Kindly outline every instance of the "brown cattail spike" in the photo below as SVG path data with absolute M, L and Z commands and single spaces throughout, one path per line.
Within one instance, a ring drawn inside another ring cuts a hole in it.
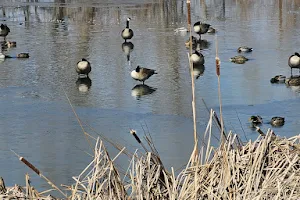
M 190 4 L 190 0 L 187 0 L 187 4 L 188 16 L 188 28 L 187 26 L 188 30 L 189 31 L 190 31 L 191 25 L 191 14 L 189 13 L 191 13 L 190 9 L 191 11 Z
M 137 141 L 139 143 L 141 143 L 141 141 L 137 135 L 136 136 L 136 131 L 131 129 L 130 132 L 134 137 Z
M 39 175 L 40 175 L 40 171 L 35 167 L 28 161 L 24 158 L 22 157 L 20 157 L 19 160 L 21 161 L 35 172 Z
M 217 56 L 216 58 L 216 72 L 217 76 L 220 76 L 220 60 Z

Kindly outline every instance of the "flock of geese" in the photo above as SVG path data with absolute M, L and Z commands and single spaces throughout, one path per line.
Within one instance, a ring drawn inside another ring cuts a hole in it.
M 282 75 L 277 75 L 271 78 L 270 81 L 272 83 L 284 83 L 289 86 L 300 86 L 300 77 L 299 75 L 293 76 L 292 70 L 295 68 L 298 68 L 300 74 L 300 54 L 297 52 L 296 52 L 288 58 L 288 66 L 290 67 L 291 71 L 291 75 L 288 79 L 286 76 Z M 283 126 L 285 122 L 285 118 L 283 117 L 273 117 L 270 122 L 271 125 L 276 127 L 277 126 Z M 251 116 L 249 119 L 252 123 L 253 126 L 257 126 L 263 123 L 262 118 L 262 117 L 258 115 L 254 116 Z
M 190 58 L 193 63 L 193 67 L 203 65 L 205 64 L 204 56 L 197 50 L 201 49 L 201 42 L 204 40 L 201 40 L 201 34 L 210 33 L 215 33 L 216 31 L 210 24 L 206 24 L 201 22 L 196 22 L 193 27 L 195 33 L 199 34 L 199 40 L 195 37 L 191 35 L 191 39 L 188 39 L 185 44 L 188 49 L 191 44 L 194 51 L 190 57 Z M 291 75 L 288 79 L 286 76 L 281 75 L 277 75 L 270 79 L 270 83 L 285 83 L 290 86 L 300 86 L 300 76 L 293 76 L 292 69 L 298 68 L 300 74 L 300 54 L 296 52 L 288 58 L 288 64 L 291 69 Z M 276 117 L 272 117 L 269 123 L 273 126 L 278 127 L 283 126 L 285 122 L 285 118 L 277 116 Z M 243 64 L 250 59 L 240 54 L 228 59 L 232 62 L 238 64 Z M 258 115 L 254 116 L 254 115 L 249 118 L 249 120 L 253 128 L 263 123 L 262 117 Z M 237 52 L 245 54 L 253 51 L 253 48 L 245 46 L 240 46 L 242 47 L 238 47 Z M 179 29 L 174 32 L 184 31 L 188 31 L 185 29 Z
M 10 28 L 5 24 L 1 24 L 0 27 L 0 37 L 3 37 L 3 42 L 1 42 L 0 60 L 1 61 L 5 60 L 7 58 L 29 58 L 29 54 L 27 53 L 20 53 L 15 56 L 5 55 L 2 52 L 3 49 L 11 48 L 16 46 L 17 45 L 15 41 L 12 41 L 6 40 L 6 36 L 10 33 Z
M 193 51 L 190 57 L 190 59 L 193 65 L 193 68 L 200 68 L 204 67 L 205 60 L 204 57 L 200 51 L 201 49 L 201 45 L 206 45 L 205 40 L 201 40 L 201 35 L 208 33 L 215 33 L 216 31 L 210 24 L 202 23 L 200 20 L 193 25 L 193 29 L 195 33 L 199 35 L 199 39 L 193 36 L 185 42 L 186 47 L 190 47 L 191 44 Z M 290 78 L 286 78 L 286 76 L 282 75 L 277 75 L 270 79 L 270 83 L 285 83 L 292 86 L 300 86 L 300 76 L 292 76 L 292 69 L 298 68 L 300 74 L 300 54 L 296 52 L 288 58 L 288 64 L 291 69 L 291 74 Z M 91 82 L 90 78 L 88 76 L 92 69 L 91 64 L 87 59 L 83 58 L 75 65 L 75 69 L 78 75 L 78 79 L 76 83 L 78 86 L 83 85 L 88 85 L 87 88 L 82 89 L 81 90 L 79 86 L 79 90 L 85 91 L 89 89 Z M 133 89 L 144 89 L 148 90 L 148 94 L 156 90 L 144 84 L 146 80 L 150 78 L 152 75 L 157 74 L 156 70 L 152 69 L 145 68 L 138 65 L 132 72 L 131 70 L 131 77 L 135 80 L 143 83 L 134 87 Z M 122 49 L 126 55 L 129 62 L 130 52 L 133 50 L 134 46 L 129 40 L 133 38 L 134 34 L 133 30 L 130 28 L 129 23 L 132 18 L 127 18 L 126 23 L 126 27 L 121 31 L 121 36 L 124 40 L 124 43 L 122 45 Z M 9 48 L 16 47 L 16 42 L 7 41 L 6 38 L 10 31 L 6 24 L 0 24 L 0 37 L 4 37 L 4 42 L 2 43 L 2 47 Z M 243 64 L 249 59 L 242 55 L 238 55 L 231 58 L 230 57 L 230 61 L 239 64 Z M 14 56 L 4 55 L 1 51 L 0 55 L 0 59 L 11 58 L 29 58 L 29 53 L 21 53 Z M 270 122 L 272 126 L 280 126 L 284 125 L 284 117 L 273 117 Z M 251 121 L 252 125 L 256 126 L 262 123 L 262 117 L 257 115 L 258 116 L 252 116 L 248 119 Z M 237 49 L 237 53 L 245 53 L 252 52 L 254 49 L 246 46 L 242 46 Z M 182 30 L 175 30 L 177 31 L 189 31 L 185 29 Z M 199 76 L 195 77 L 198 78 Z

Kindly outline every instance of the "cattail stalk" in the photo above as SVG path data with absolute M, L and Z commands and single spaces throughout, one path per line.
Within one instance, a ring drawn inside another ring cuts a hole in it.
M 134 137 L 139 144 L 141 144 L 141 145 L 144 149 L 147 153 L 148 152 L 147 148 L 145 146 L 137 135 L 135 130 L 131 129 L 130 132 Z
M 222 112 L 222 106 L 221 91 L 220 74 L 220 60 L 218 56 L 218 43 L 217 36 L 215 37 L 216 47 L 216 74 L 218 78 L 218 94 L 219 98 L 220 114 L 221 131 L 221 144 L 224 144 L 225 138 L 224 133 L 223 135 L 224 129 L 223 119 Z
M 23 157 L 19 156 L 17 153 L 12 150 L 11 150 L 19 159 L 22 162 L 35 172 L 37 174 L 45 180 L 46 180 L 49 185 L 54 188 L 62 194 L 63 194 L 63 196 L 67 198 L 67 195 L 60 190 L 57 186 L 41 173 L 39 169 L 38 169 L 32 164 Z

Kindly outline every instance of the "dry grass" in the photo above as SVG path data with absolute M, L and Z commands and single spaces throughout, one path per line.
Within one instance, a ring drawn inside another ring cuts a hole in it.
M 125 148 L 121 149 L 117 157 L 111 158 L 102 141 L 98 139 L 95 144 L 93 160 L 82 172 L 79 176 L 73 178 L 76 182 L 71 186 L 64 186 L 68 193 L 68 199 L 80 200 L 89 199 L 130 199 L 141 200 L 164 199 L 172 200 L 195 199 L 298 199 L 300 195 L 299 183 L 300 177 L 300 163 L 299 158 L 300 152 L 299 135 L 288 139 L 275 136 L 270 129 L 265 135 L 259 135 L 255 141 L 249 141 L 241 146 L 236 145 L 238 139 L 237 135 L 229 133 L 223 145 L 217 148 L 211 146 L 210 141 L 213 122 L 214 112 L 211 112 L 211 116 L 206 129 L 204 145 L 200 148 L 196 159 L 193 152 L 185 168 L 178 173 L 175 173 L 173 168 L 169 171 L 164 167 L 157 152 L 153 151 L 142 153 L 137 150 L 132 156 L 126 174 L 121 175 L 113 162 L 120 156 L 129 156 L 124 154 Z M 54 199 L 50 196 L 46 196 L 47 192 L 39 193 L 30 185 L 29 177 L 26 175 L 26 185 L 25 189 L 18 186 L 0 191 L 0 198 L 5 199 L 13 196 L 22 199 Z M 148 149 L 152 149 L 148 140 Z
M 71 189 L 73 194 L 71 199 L 134 199 L 138 200 L 163 199 L 244 199 L 297 199 L 300 195 L 299 183 L 300 175 L 300 164 L 299 159 L 300 147 L 299 142 L 300 136 L 296 136 L 288 139 L 276 137 L 270 129 L 265 136 L 259 136 L 254 142 L 250 141 L 242 146 L 238 146 L 234 145 L 238 137 L 230 133 L 224 143 L 218 148 L 214 148 L 209 144 L 211 135 L 212 115 L 207 127 L 206 139 L 208 145 L 200 149 L 197 159 L 191 158 L 184 169 L 176 175 L 173 169 L 169 173 L 164 167 L 157 153 L 149 152 L 142 154 L 137 151 L 132 158 L 127 173 L 122 180 L 118 172 L 113 163 L 115 159 L 111 160 L 102 143 L 98 140 L 95 150 L 95 158 L 79 177 L 74 178 L 77 183 Z

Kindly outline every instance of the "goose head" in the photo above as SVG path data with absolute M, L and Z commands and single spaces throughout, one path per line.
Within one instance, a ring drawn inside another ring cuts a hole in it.
M 139 64 L 136 68 L 136 70 L 135 70 L 137 73 L 140 72 L 140 67 Z

